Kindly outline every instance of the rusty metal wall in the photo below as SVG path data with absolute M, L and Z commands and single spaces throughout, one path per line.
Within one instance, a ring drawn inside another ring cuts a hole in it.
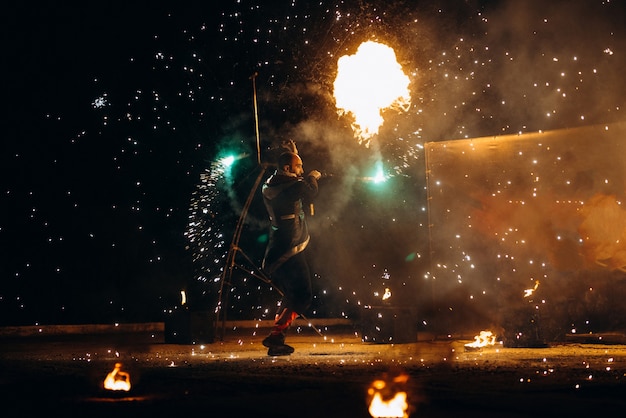
M 567 333 L 598 332 L 626 328 L 626 219 L 626 123 L 534 133 L 426 143 L 426 158 L 431 266 L 430 276 L 434 306 L 442 328 L 472 327 L 476 328 L 493 327 L 510 339 L 559 340 Z

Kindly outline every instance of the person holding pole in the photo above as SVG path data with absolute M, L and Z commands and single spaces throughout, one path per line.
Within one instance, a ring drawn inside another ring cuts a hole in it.
M 291 323 L 310 306 L 312 299 L 312 290 L 309 266 L 304 253 L 310 239 L 302 201 L 309 201 L 318 194 L 318 181 L 321 176 L 320 171 L 314 170 L 305 175 L 303 164 L 294 142 L 290 140 L 281 144 L 287 150 L 278 156 L 277 170 L 262 185 L 262 197 L 269 216 L 270 224 L 269 239 L 262 264 L 262 268 L 283 296 L 276 315 L 274 325 L 270 333 L 262 342 L 268 349 L 268 355 L 273 356 L 289 355 L 294 352 L 294 347 L 285 344 L 285 334 Z

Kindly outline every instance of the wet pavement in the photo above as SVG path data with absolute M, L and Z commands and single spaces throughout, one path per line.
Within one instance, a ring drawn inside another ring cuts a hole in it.
M 377 344 L 363 342 L 359 331 L 344 323 L 320 324 L 316 327 L 323 335 L 304 324 L 293 326 L 286 341 L 296 349 L 292 356 L 270 357 L 261 342 L 269 330 L 263 326 L 255 327 L 229 324 L 222 337 L 206 344 L 166 344 L 163 323 L 101 328 L 91 326 L 30 329 L 19 328 L 0 330 L 0 389 L 4 417 L 41 416 L 45 414 L 68 416 L 177 416 L 189 414 L 219 417 L 371 417 L 369 390 L 376 379 L 388 382 L 388 388 L 407 393 L 408 417 L 499 417 L 594 416 L 624 412 L 626 405 L 626 345 L 592 339 L 571 341 L 540 348 L 505 348 L 499 344 L 479 349 L 466 348 L 472 337 L 419 335 L 416 342 L 401 344 Z M 102 381 L 117 363 L 130 375 L 131 388 L 128 392 L 104 390 Z

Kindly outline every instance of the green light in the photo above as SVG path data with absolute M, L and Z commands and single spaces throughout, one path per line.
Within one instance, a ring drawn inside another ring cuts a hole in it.
M 386 181 L 387 177 L 384 172 L 383 167 L 381 162 L 379 162 L 375 165 L 377 165 L 376 170 L 376 172 L 373 177 L 370 177 L 370 181 L 371 181 L 376 184 L 382 183 Z
M 386 181 L 386 177 L 383 171 L 382 172 L 382 168 L 379 168 L 373 179 L 374 183 L 379 183 L 384 182 Z
M 221 164 L 227 167 L 231 166 L 234 162 L 235 161 L 235 157 L 233 156 L 226 156 L 228 157 L 224 157 L 220 160 Z

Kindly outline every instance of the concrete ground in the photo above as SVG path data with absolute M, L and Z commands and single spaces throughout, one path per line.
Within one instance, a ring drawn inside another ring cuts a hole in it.
M 480 349 L 466 348 L 472 337 L 419 335 L 415 342 L 400 344 L 376 344 L 363 342 L 358 330 L 342 322 L 318 322 L 315 326 L 323 335 L 297 320 L 286 341 L 295 347 L 294 355 L 270 358 L 261 343 L 268 331 L 267 324 L 228 323 L 222 338 L 206 344 L 166 344 L 163 324 L 137 324 L 114 326 L 32 327 L 0 329 L 0 395 L 3 417 L 47 416 L 183 416 L 189 414 L 214 417 L 370 417 L 371 389 L 387 400 L 399 392 L 405 392 L 408 407 L 405 417 L 491 417 L 596 416 L 602 414 L 622 414 L 626 407 L 626 346 L 597 338 L 576 339 L 542 348 L 504 348 L 500 344 Z M 130 375 L 131 389 L 127 392 L 105 390 L 102 383 L 117 362 Z M 386 389 L 372 388 L 374 381 L 386 382 Z

